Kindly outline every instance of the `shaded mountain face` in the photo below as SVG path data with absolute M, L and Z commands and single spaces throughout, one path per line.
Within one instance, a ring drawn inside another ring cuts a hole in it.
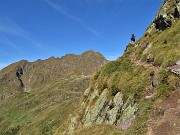
M 105 65 L 98 71 L 96 73 L 91 81 L 89 88 L 85 91 L 80 105 L 75 113 L 69 119 L 69 125 L 64 125 L 64 127 L 60 127 L 54 135 L 64 134 L 72 135 L 70 134 L 81 135 L 108 135 L 112 134 L 125 135 L 173 135 L 180 134 L 180 118 L 178 114 L 180 114 L 180 80 L 179 76 L 180 70 L 180 22 L 179 17 L 180 9 L 179 11 L 180 0 L 165 0 L 154 20 L 150 25 L 142 38 L 135 43 L 128 45 L 122 57 L 121 57 L 115 61 L 110 62 Z
M 0 71 L 0 105 L 1 109 L 0 114 L 0 134 L 44 134 L 52 134 L 54 129 L 60 126 L 62 122 L 66 120 L 70 113 L 72 113 L 78 103 L 80 96 L 84 90 L 88 87 L 91 75 L 103 65 L 108 61 L 99 53 L 91 50 L 79 55 L 69 54 L 59 58 L 52 57 L 48 59 L 44 60 L 38 60 L 34 62 L 30 62 L 23 60 L 19 62 L 12 64 Z
M 15 89 L 19 90 L 21 88 L 22 91 L 28 92 L 36 88 L 38 88 L 54 80 L 69 78 L 74 76 L 78 76 L 82 75 L 86 76 L 90 75 L 105 63 L 108 61 L 99 53 L 91 51 L 89 51 L 79 55 L 69 54 L 59 58 L 52 57 L 46 60 L 38 60 L 34 62 L 30 62 L 23 60 L 19 62 L 13 64 L 7 67 L 0 72 L 0 83 L 7 85 L 12 89 L 14 90 Z M 2 92 L 3 91 L 3 87 L 1 87 Z

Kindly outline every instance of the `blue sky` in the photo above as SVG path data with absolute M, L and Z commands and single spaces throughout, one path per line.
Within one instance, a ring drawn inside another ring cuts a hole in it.
M 11 63 L 24 59 L 32 62 L 38 59 L 46 59 L 51 56 L 60 57 L 66 54 L 72 53 L 75 54 L 80 54 L 88 50 L 92 50 L 100 52 L 109 60 L 113 60 L 122 55 L 126 46 L 130 41 L 130 37 L 133 32 L 138 39 L 144 34 L 145 30 L 154 18 L 163 1 L 164 0 L 87 0 L 0 0 L 0 69 L 1 69 Z

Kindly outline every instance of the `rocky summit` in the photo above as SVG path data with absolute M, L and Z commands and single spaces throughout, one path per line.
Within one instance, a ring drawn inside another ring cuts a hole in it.
M 19 134 L 26 135 L 31 134 L 35 135 L 39 134 L 42 135 L 51 134 L 64 122 L 68 119 L 69 115 L 73 112 L 77 105 L 81 95 L 88 86 L 91 75 L 103 65 L 108 61 L 99 53 L 91 50 L 79 55 L 69 54 L 59 58 L 52 57 L 48 59 L 44 60 L 38 60 L 34 62 L 29 62 L 25 60 L 20 61 L 12 64 L 0 71 L 0 135 L 14 135 Z
M 59 128 L 54 135 L 72 135 L 70 134 L 79 135 L 154 135 L 176 135 L 180 134 L 180 83 L 179 72 L 180 68 L 179 64 L 180 58 L 180 0 L 165 0 L 155 18 L 147 29 L 143 37 L 133 44 L 129 44 L 124 52 L 123 56 L 114 61 L 109 62 L 102 67 L 93 77 L 88 89 L 86 89 L 82 97 L 80 104 L 74 114 L 68 117 L 68 122 Z

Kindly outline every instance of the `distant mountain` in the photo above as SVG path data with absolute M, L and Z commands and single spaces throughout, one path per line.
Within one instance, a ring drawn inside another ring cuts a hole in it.
M 180 134 L 180 65 L 180 0 L 165 0 L 155 18 L 147 29 L 143 37 L 136 42 L 128 45 L 122 57 L 114 61 L 109 62 L 97 71 L 90 83 L 89 88 L 85 91 L 80 104 L 74 114 L 68 119 L 69 123 L 59 127 L 59 128 L 54 135 L 66 134 L 71 135 L 71 134 L 78 135 L 175 135 Z
M 29 62 L 25 60 L 20 61 L 12 64 L 8 66 L 0 71 L 0 134 L 11 134 L 15 135 L 18 134 L 22 134 L 26 135 L 31 134 L 41 135 L 50 134 L 66 120 L 70 113 L 72 113 L 78 103 L 80 96 L 88 86 L 91 75 L 103 65 L 108 61 L 99 53 L 91 50 L 79 55 L 69 54 L 59 58 L 52 57 L 48 59 L 44 60 L 38 60 L 34 62 Z

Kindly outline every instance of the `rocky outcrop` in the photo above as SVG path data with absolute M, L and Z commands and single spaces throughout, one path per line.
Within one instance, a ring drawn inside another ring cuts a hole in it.
M 135 101 L 130 97 L 125 101 L 123 101 L 123 96 L 121 92 L 116 93 L 116 95 L 112 97 L 110 94 L 109 89 L 107 88 L 105 89 L 104 89 L 100 95 L 98 93 L 97 95 L 97 90 L 94 90 L 93 92 L 88 95 L 88 92 L 89 94 L 89 89 L 86 90 L 84 94 L 89 96 L 88 97 L 85 103 L 83 103 L 82 107 L 84 110 L 84 114 L 82 120 L 78 121 L 85 127 L 94 124 L 94 123 L 99 124 L 105 123 L 106 124 L 116 125 L 118 127 L 122 129 L 126 129 L 129 128 L 135 118 L 137 110 L 137 107 Z M 76 121 L 76 126 L 70 126 L 69 133 L 73 133 L 73 129 L 74 130 L 79 127 L 78 126 Z M 71 120 L 71 124 L 69 125 L 73 125 L 74 121 Z M 74 120 L 77 116 L 73 118 Z
M 175 19 L 179 19 L 180 17 L 180 1 L 178 0 L 166 0 L 156 16 L 154 20 L 148 28 L 147 27 L 146 33 L 150 33 L 154 30 L 162 31 L 169 27 L 174 23 Z

